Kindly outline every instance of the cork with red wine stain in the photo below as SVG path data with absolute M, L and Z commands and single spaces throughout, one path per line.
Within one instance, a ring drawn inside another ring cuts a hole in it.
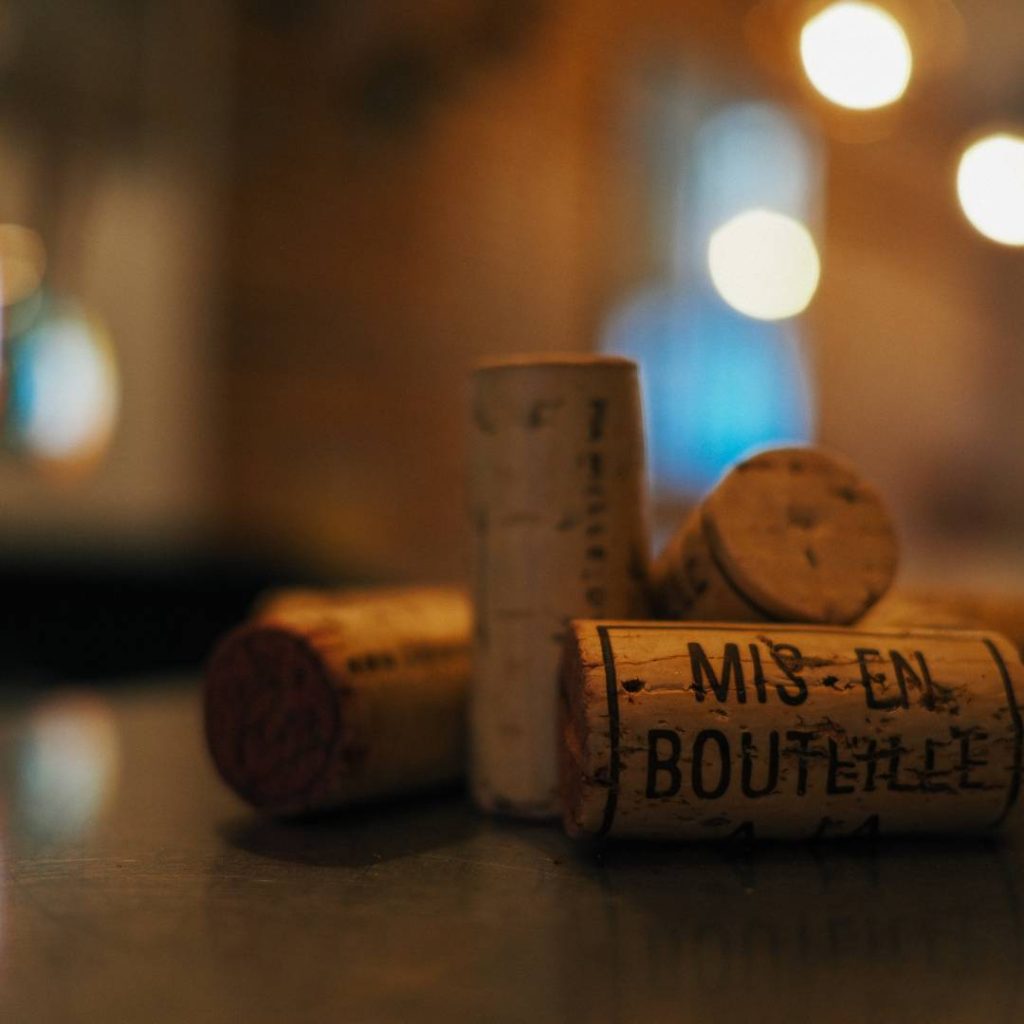
M 469 682 L 471 613 L 468 600 L 462 590 L 438 587 L 348 592 L 286 592 L 264 601 L 253 620 L 228 635 L 215 650 L 207 669 L 204 692 L 206 742 L 216 768 L 231 788 L 252 805 L 271 814 L 288 815 L 314 812 L 451 783 L 463 775 L 466 694 Z

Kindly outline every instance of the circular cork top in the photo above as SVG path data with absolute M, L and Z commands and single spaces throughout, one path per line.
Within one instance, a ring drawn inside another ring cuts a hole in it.
M 204 692 L 205 729 L 209 751 L 222 777 L 237 793 L 256 806 L 272 810 L 298 807 L 314 792 L 327 764 L 340 729 L 338 704 L 321 659 L 303 636 L 282 627 L 257 624 L 243 627 L 230 634 L 217 648 L 208 666 Z
M 721 572 L 740 594 L 770 618 L 816 623 L 847 624 L 859 618 L 890 586 L 898 562 L 898 545 L 892 524 L 879 495 L 844 460 L 815 448 L 784 448 L 763 452 L 735 466 L 704 502 L 702 525 L 712 556 Z

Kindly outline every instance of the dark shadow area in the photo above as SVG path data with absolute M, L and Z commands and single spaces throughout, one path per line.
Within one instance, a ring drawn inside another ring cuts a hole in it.
M 790 864 L 796 859 L 824 865 L 851 862 L 867 864 L 891 860 L 908 859 L 917 863 L 954 858 L 984 857 L 994 862 L 1013 855 L 1012 845 L 1000 834 L 985 836 L 895 836 L 861 840 L 845 838 L 811 842 L 793 842 L 762 840 L 757 842 L 733 841 L 698 843 L 678 843 L 622 839 L 604 842 L 590 841 L 574 844 L 573 848 L 581 861 L 609 870 L 639 867 L 645 869 L 685 865 L 730 864 L 768 867 L 773 864 Z
M 223 823 L 219 828 L 221 836 L 236 849 L 274 860 L 308 865 L 358 868 L 412 856 L 465 841 L 479 831 L 484 823 L 462 792 L 449 790 L 428 796 L 412 796 L 364 807 L 357 807 L 327 815 L 291 820 L 281 820 L 252 816 Z
M 292 567 L 249 560 L 200 554 L 132 559 L 98 551 L 88 558 L 64 561 L 0 556 L 0 587 L 5 595 L 0 623 L 0 684 L 65 682 L 198 668 L 209 654 L 219 636 L 244 618 L 258 594 L 271 586 L 324 583 Z

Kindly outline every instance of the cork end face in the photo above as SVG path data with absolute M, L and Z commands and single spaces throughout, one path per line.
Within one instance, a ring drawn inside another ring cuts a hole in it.
M 219 645 L 208 666 L 204 689 L 204 711 L 207 746 L 219 773 L 228 785 L 255 807 L 277 813 L 288 813 L 311 803 L 340 731 L 338 704 L 321 660 L 304 638 L 284 628 L 258 624 L 237 629 Z
M 898 543 L 890 517 L 879 494 L 843 459 L 816 448 L 781 448 L 761 453 L 735 466 L 704 504 L 703 527 L 712 557 L 732 587 L 769 618 L 836 625 L 854 623 L 888 590 L 898 563 Z

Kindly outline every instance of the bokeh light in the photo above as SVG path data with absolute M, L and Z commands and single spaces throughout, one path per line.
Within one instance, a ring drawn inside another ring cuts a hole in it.
M 11 414 L 14 436 L 29 456 L 43 464 L 67 470 L 89 466 L 104 452 L 110 440 L 116 420 L 119 401 L 119 386 L 113 348 L 104 329 L 95 321 L 74 310 L 45 311 L 34 326 L 11 345 Z
M 774 320 L 789 318 L 802 312 L 814 296 L 820 277 L 820 261 L 815 243 L 808 229 L 796 219 L 770 210 L 756 209 L 739 214 L 713 232 L 708 247 L 708 267 L 715 287 L 724 300 L 737 310 L 755 319 Z
M 696 132 L 688 159 L 680 171 L 678 209 L 680 219 L 675 243 L 679 280 L 687 280 L 706 266 L 708 241 L 714 231 L 739 214 L 755 209 L 773 210 L 806 224 L 815 223 L 820 215 L 823 166 L 823 156 L 811 126 L 790 110 L 774 103 L 743 101 L 723 105 L 705 119 Z
M 801 58 L 809 80 L 822 95 L 837 105 L 858 110 L 874 109 L 891 104 L 903 95 L 909 83 L 913 66 L 913 56 L 906 34 L 897 20 L 883 8 L 857 0 L 843 0 L 829 6 L 806 22 L 801 32 L 800 45 Z
M 55 693 L 37 705 L 29 717 L 19 746 L 17 795 L 19 816 L 31 836 L 42 841 L 71 839 L 82 834 L 96 819 L 111 797 L 116 780 L 120 753 L 118 733 L 110 705 L 97 694 L 83 693 Z
M 961 157 L 957 177 L 957 190 L 961 206 L 970 223 L 984 236 L 1001 244 L 1015 246 L 1024 246 L 1024 136 L 1007 133 L 991 134 L 969 146 Z

